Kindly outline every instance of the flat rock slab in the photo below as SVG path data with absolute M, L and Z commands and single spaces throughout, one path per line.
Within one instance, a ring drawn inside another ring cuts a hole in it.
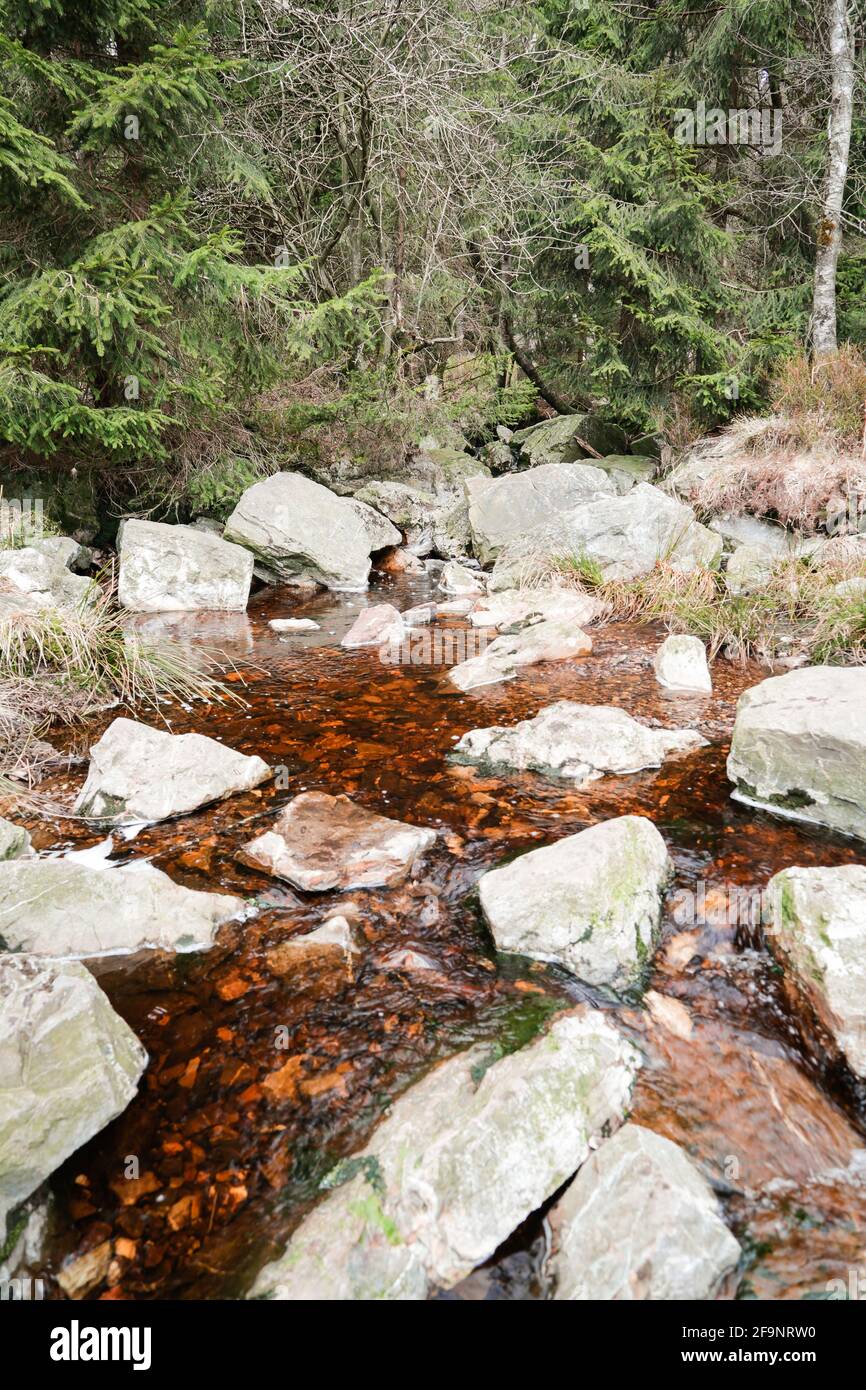
M 544 463 L 525 472 L 503 475 L 497 478 L 470 478 L 466 484 L 469 501 L 469 520 L 474 554 L 483 565 L 493 561 L 498 554 L 538 526 L 548 524 L 577 506 L 601 495 L 614 493 L 614 484 L 604 471 L 589 464 L 572 463 Z
M 656 941 L 661 917 L 662 897 L 672 869 L 665 843 L 652 821 L 638 816 L 625 816 L 602 822 L 556 843 L 527 852 L 510 863 L 484 873 L 479 881 L 480 903 L 498 949 L 561 965 L 589 984 L 608 987 L 619 993 L 639 988 Z
M 668 689 L 712 694 L 712 683 L 704 643 L 696 636 L 672 634 L 663 641 L 655 655 L 653 665 L 656 678 L 660 685 Z
M 243 755 L 206 736 L 193 733 L 175 735 L 126 718 L 116 718 L 92 749 L 87 779 L 76 801 L 74 810 L 82 815 L 114 824 L 153 822 L 187 813 L 232 793 L 256 787 L 271 777 L 271 769 L 260 757 Z
M 705 1300 L 713 1297 L 723 1279 L 738 1265 L 741 1249 L 722 1219 L 717 1200 L 705 1179 L 676 1144 L 638 1125 L 628 1123 L 591 1155 L 550 1215 L 554 1249 L 547 1266 L 556 1279 L 555 1299 L 572 1301 Z
M 246 547 L 253 553 L 262 576 L 273 581 L 305 586 L 313 583 L 341 591 L 364 591 L 370 571 L 371 534 L 369 518 L 360 512 L 352 499 L 342 498 L 325 487 L 295 472 L 280 472 L 247 488 L 225 526 L 224 538 Z
M 607 1127 L 619 1122 L 628 1103 L 640 1055 L 598 1011 L 581 1009 L 559 1016 L 545 1033 L 521 1049 L 497 1060 L 495 1052 L 481 1046 L 439 1065 L 397 1101 L 363 1153 L 343 1161 L 325 1183 L 334 1188 L 300 1225 L 283 1256 L 261 1270 L 251 1295 L 283 1300 L 421 1300 L 433 1289 L 451 1287 L 485 1259 L 582 1164 Z
M 43 956 L 84 959 L 145 949 L 180 951 L 203 949 L 212 945 L 219 925 L 242 916 L 249 910 L 244 900 L 227 894 L 196 891 L 179 885 L 152 865 L 142 862 L 118 868 L 92 866 L 70 859 L 40 859 L 33 857 L 0 863 L 0 941 L 5 949 Z
M 241 546 L 232 544 L 208 531 L 189 526 L 173 525 L 129 518 L 124 522 L 120 541 L 118 595 L 121 605 L 130 611 L 146 612 L 208 610 L 241 611 L 246 609 L 253 572 L 253 555 Z
M 770 945 L 827 1031 L 832 1035 L 855 1075 L 866 1078 L 866 866 L 848 865 L 828 868 L 788 868 L 770 879 L 769 889 L 773 927 L 767 934 Z
M 320 630 L 320 624 L 311 619 L 301 618 L 288 618 L 284 619 L 271 619 L 268 625 L 272 630 L 280 632 L 303 632 Z
M 367 607 L 361 611 L 350 629 L 341 640 L 341 646 L 348 648 L 356 648 L 401 643 L 406 634 L 406 627 L 403 617 L 393 605 L 385 603 Z
M 436 841 L 435 831 L 377 815 L 351 802 L 347 796 L 333 796 L 320 792 L 304 792 L 287 804 L 272 828 L 248 843 L 237 853 L 241 861 L 292 884 L 305 892 L 322 892 L 330 890 L 389 886 L 402 882 L 412 872 L 421 856 Z
M 46 961 L 26 955 L 0 955 L 0 1237 L 4 1231 L 6 1214 L 30 1195 L 64 1160 L 126 1108 L 136 1092 L 138 1081 L 147 1063 L 147 1054 L 129 1027 L 115 1012 L 90 972 L 81 965 Z
M 602 611 L 601 603 L 590 595 L 567 589 L 518 589 L 504 590 L 478 600 L 468 616 L 473 626 L 491 626 L 501 630 L 517 629 L 542 620 L 551 619 L 569 620 L 578 626 L 583 627 L 593 621 Z
M 477 688 L 513 678 L 520 669 L 549 661 L 571 660 L 588 655 L 592 649 L 592 640 L 571 618 L 552 617 L 523 627 L 515 634 L 503 634 L 490 643 L 481 654 L 451 668 L 448 674 L 449 682 L 465 693 Z
M 459 741 L 451 754 L 454 761 L 475 765 L 493 772 L 504 769 L 531 771 L 585 785 L 608 774 L 625 775 L 660 766 L 668 756 L 706 745 L 706 740 L 694 731 L 683 729 L 649 729 L 616 707 L 587 705 L 562 700 L 540 711 L 537 716 L 513 726 L 492 726 L 469 731 Z
M 767 679 L 746 691 L 739 699 L 727 771 L 736 799 L 791 819 L 822 825 L 866 840 L 866 669 L 818 666 L 799 669 Z

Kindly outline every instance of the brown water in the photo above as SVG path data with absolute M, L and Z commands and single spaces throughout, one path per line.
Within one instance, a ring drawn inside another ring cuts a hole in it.
M 631 1118 L 682 1143 L 714 1183 L 745 1251 L 744 1268 L 725 1296 L 826 1297 L 827 1281 L 866 1268 L 866 1108 L 854 1082 L 791 998 L 759 935 L 709 910 L 710 923 L 682 923 L 676 894 L 704 882 L 717 909 L 726 884 L 757 891 L 784 865 L 836 864 L 860 858 L 853 843 L 754 812 L 731 801 L 724 768 L 736 697 L 767 672 L 716 662 L 713 697 L 670 696 L 656 685 L 650 664 L 661 630 L 614 623 L 595 632 L 591 657 L 527 670 L 517 680 L 462 696 L 443 683 L 441 667 L 384 667 L 375 652 L 341 650 L 338 641 L 364 602 L 388 599 L 401 608 L 433 596 L 429 581 L 381 576 L 370 598 L 323 595 L 300 601 L 285 590 L 256 595 L 246 615 L 175 615 L 139 620 L 146 631 L 222 651 L 233 662 L 248 708 L 166 706 L 165 718 L 175 733 L 195 729 L 286 769 L 284 790 L 269 786 L 114 844 L 118 861 L 146 856 L 187 887 L 232 890 L 258 899 L 256 920 L 225 929 L 216 948 L 204 954 L 97 962 L 100 982 L 147 1047 L 151 1062 L 128 1112 L 71 1159 L 55 1179 L 59 1215 L 47 1280 L 62 1262 L 112 1240 L 113 1263 L 89 1297 L 150 1298 L 238 1295 L 308 1210 L 324 1172 L 365 1140 L 385 1105 L 432 1062 L 476 1040 L 526 1037 L 550 1006 L 587 997 L 614 1011 L 645 1054 Z M 672 1029 L 643 1007 L 604 1000 L 557 969 L 495 955 L 472 896 L 480 873 L 514 854 L 624 812 L 651 816 L 669 844 L 677 874 L 649 987 L 681 1004 Z M 345 793 L 373 810 L 437 828 L 441 837 L 416 880 L 398 890 L 303 896 L 238 864 L 234 852 L 293 795 L 306 788 Z M 524 719 L 559 698 L 619 705 L 640 718 L 700 728 L 712 745 L 650 774 L 601 780 L 582 792 L 529 774 L 493 777 L 447 763 L 446 754 L 467 728 Z M 268 948 L 337 912 L 354 913 L 367 944 L 353 984 L 329 975 L 283 978 L 268 961 Z M 538 1271 L 545 1235 L 540 1214 L 451 1296 L 475 1299 L 543 1297 Z M 89 846 L 104 837 L 72 819 L 30 823 L 39 849 Z M 266 620 L 291 614 L 316 618 L 322 632 L 276 636 Z M 83 763 L 41 789 L 70 805 L 85 772 Z M 72 740 L 83 753 L 112 716 Z M 130 1156 L 138 1160 L 138 1182 L 126 1178 Z

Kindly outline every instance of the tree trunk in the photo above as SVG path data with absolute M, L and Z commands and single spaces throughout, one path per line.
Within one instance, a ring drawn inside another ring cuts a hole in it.
M 820 222 L 818 228 L 812 318 L 812 345 L 815 359 L 831 355 L 837 351 L 836 276 L 841 240 L 841 212 L 848 167 L 852 122 L 854 70 L 852 33 L 847 11 L 847 0 L 829 0 L 831 92 L 828 126 L 828 160 L 824 186 Z

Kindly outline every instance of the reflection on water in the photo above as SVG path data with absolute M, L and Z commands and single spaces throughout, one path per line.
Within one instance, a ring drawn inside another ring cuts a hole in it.
M 52 1265 L 113 1240 L 113 1262 L 89 1296 L 140 1298 L 238 1294 L 308 1209 L 322 1173 L 363 1141 L 388 1101 L 434 1060 L 476 1039 L 529 1030 L 552 1001 L 593 996 L 561 971 L 516 959 L 497 961 L 471 895 L 480 873 L 505 857 L 626 812 L 652 816 L 670 846 L 677 872 L 650 988 L 680 1003 L 673 1013 L 601 1001 L 645 1051 L 632 1118 L 682 1143 L 715 1182 L 748 1258 L 740 1295 L 800 1298 L 860 1265 L 866 1226 L 862 1097 L 791 1004 L 758 932 L 706 908 L 707 894 L 760 889 L 785 864 L 831 864 L 858 860 L 853 843 L 775 820 L 730 801 L 724 768 L 736 697 L 765 673 L 717 662 L 713 697 L 678 697 L 657 687 L 650 662 L 661 630 L 617 623 L 598 631 L 590 658 L 527 670 L 513 681 L 460 696 L 431 667 L 382 665 L 375 651 L 341 650 L 338 642 L 366 601 L 361 595 L 298 597 L 283 589 L 255 596 L 247 615 L 163 615 L 137 620 L 144 632 L 223 651 L 247 708 L 165 706 L 165 721 L 176 733 L 195 729 L 284 769 L 280 781 L 115 844 L 116 859 L 147 857 L 191 888 L 223 888 L 257 898 L 261 912 L 251 923 L 225 928 L 218 947 L 203 955 L 101 962 L 99 981 L 145 1043 L 152 1059 L 136 1099 L 123 1116 L 70 1160 L 57 1178 L 60 1218 Z M 416 881 L 396 890 L 303 896 L 240 865 L 234 851 L 295 793 L 308 788 L 347 793 L 368 808 L 437 828 L 440 837 Z M 712 744 L 656 772 L 603 780 L 580 792 L 527 774 L 495 778 L 445 761 L 459 735 L 478 725 L 514 722 L 561 698 L 619 705 L 640 718 L 697 727 Z M 337 912 L 356 917 L 366 944 L 357 978 L 276 973 L 268 949 Z M 531 1298 L 545 1295 L 538 1271 L 544 1233 L 540 1216 L 450 1297 Z M 30 825 L 42 850 L 96 844 L 103 835 L 71 819 Z M 381 577 L 372 598 L 404 608 L 432 597 L 429 580 Z M 315 618 L 319 632 L 276 634 L 267 620 L 287 615 Z M 72 796 L 84 774 L 83 767 L 43 788 L 53 799 Z M 683 921 L 682 898 L 703 884 L 700 920 Z M 110 713 L 70 742 L 82 752 L 111 718 Z M 133 1157 L 138 1179 L 125 1178 Z

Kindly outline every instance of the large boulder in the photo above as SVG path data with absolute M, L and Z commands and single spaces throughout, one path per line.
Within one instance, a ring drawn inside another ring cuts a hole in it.
M 440 518 L 442 507 L 433 494 L 415 486 L 395 481 L 370 481 L 355 494 L 355 501 L 370 507 L 386 517 L 405 541 L 409 549 L 416 555 L 430 554 L 434 546 L 434 530 Z
M 366 532 L 370 551 L 372 553 L 388 548 L 400 545 L 402 538 L 401 532 L 395 527 L 387 517 L 368 504 L 355 498 L 350 498 L 349 501 L 362 522 Z
M 656 472 L 656 464 L 654 460 L 631 455 L 613 454 L 594 460 L 595 466 L 607 473 L 614 485 L 616 492 L 621 495 L 627 492 L 639 482 L 652 482 Z
M 118 597 L 122 606 L 132 611 L 145 612 L 208 610 L 238 611 L 246 609 L 253 572 L 253 557 L 249 550 L 233 544 L 208 531 L 190 526 L 171 525 L 131 518 L 124 522 L 120 539 Z
M 635 816 L 625 816 L 599 823 L 557 842 L 525 853 L 507 864 L 483 874 L 479 882 L 481 907 L 499 949 L 562 965 L 585 982 L 622 992 L 638 987 L 654 947 L 660 923 L 663 893 L 671 873 L 671 864 L 663 838 L 650 820 Z
M 439 1065 L 397 1101 L 362 1153 L 341 1163 L 324 1185 L 334 1188 L 300 1225 L 284 1254 L 261 1271 L 251 1296 L 291 1300 L 422 1300 L 434 1289 L 451 1287 L 483 1261 L 584 1162 L 592 1146 L 623 1117 L 639 1062 L 638 1053 L 600 1012 L 581 1009 L 559 1016 L 545 1033 L 520 1050 L 498 1059 L 482 1046 Z
M 722 538 L 697 522 L 691 509 L 650 484 L 639 483 L 623 496 L 599 497 L 572 511 L 562 519 L 560 544 L 567 543 L 564 552 L 595 564 L 604 579 L 633 579 L 648 573 L 662 560 L 683 573 L 699 567 L 713 568 L 718 565 L 722 548 Z
M 786 817 L 821 825 L 866 839 L 866 668 L 807 667 L 769 678 L 746 691 L 739 700 L 727 769 L 736 799 Z
M 866 1078 L 866 866 L 846 865 L 827 868 L 788 868 L 771 879 L 769 888 L 772 923 L 766 929 L 768 940 L 817 1017 L 838 1044 L 854 1074 Z
M 247 913 L 245 900 L 227 894 L 195 891 L 175 883 L 166 874 L 144 861 L 117 868 L 106 866 L 95 867 L 72 859 L 44 859 L 25 857 L 0 864 L 0 945 L 4 951 L 25 951 L 38 956 L 85 959 L 155 949 L 181 952 L 211 947 L 220 926 Z
M 712 683 L 704 644 L 698 637 L 684 634 L 672 634 L 663 641 L 654 656 L 653 667 L 656 678 L 660 685 L 668 689 L 712 693 Z
M 478 766 L 488 773 L 505 769 L 537 772 L 551 777 L 567 779 L 583 786 L 608 774 L 623 775 L 661 766 L 668 756 L 706 745 L 704 737 L 690 730 L 648 729 L 619 708 L 560 701 L 540 711 L 535 717 L 511 727 L 495 726 L 468 731 L 457 743 L 451 756 L 455 761 Z
M 705 1179 L 676 1144 L 636 1124 L 628 1123 L 588 1158 L 570 1187 L 549 1213 L 554 1245 L 547 1267 L 556 1280 L 554 1298 L 573 1301 L 706 1300 L 714 1297 L 723 1279 L 737 1267 L 741 1249 L 722 1219 L 717 1200 Z
M 126 1108 L 136 1092 L 137 1083 L 147 1063 L 147 1054 L 127 1024 L 116 1014 L 91 974 L 82 966 L 72 963 L 47 962 L 25 955 L 1 955 L 0 960 L 0 1245 L 8 1213 L 30 1195 L 64 1160 Z
M 615 495 L 614 484 L 605 472 L 593 465 L 573 462 L 543 464 L 528 471 L 492 478 L 470 478 L 467 483 L 469 503 L 469 519 L 475 556 L 483 565 L 492 562 L 501 551 L 524 539 L 537 528 L 551 525 L 578 506 L 602 494 Z
M 553 462 L 569 462 L 598 455 L 624 454 L 627 448 L 627 437 L 619 427 L 602 421 L 599 417 L 587 414 L 558 415 L 516 432 L 510 442 L 520 452 L 520 463 L 529 468 Z
M 289 802 L 271 828 L 243 846 L 237 855 L 243 862 L 310 892 L 388 886 L 401 882 L 414 870 L 419 859 L 435 841 L 437 832 L 378 815 L 352 803 L 347 796 L 333 796 L 320 792 L 304 792 Z
M 592 651 L 592 639 L 577 625 L 571 616 L 546 618 L 521 627 L 518 631 L 498 636 L 479 654 L 451 668 L 448 674 L 449 682 L 465 693 L 477 688 L 514 678 L 520 669 L 545 662 L 576 659 L 587 655 Z
M 93 602 L 99 593 L 98 587 L 85 576 L 73 574 L 67 565 L 67 554 L 59 549 L 45 549 L 39 543 L 12 549 L 0 549 L 0 588 L 6 587 L 22 597 L 25 608 L 34 610 L 55 607 L 74 609 Z
M 280 472 L 255 484 L 245 491 L 226 524 L 224 538 L 246 547 L 253 553 L 263 576 L 272 582 L 307 585 L 312 583 L 336 590 L 357 592 L 366 589 L 370 568 L 371 541 L 367 522 L 350 500 L 342 497 L 298 473 Z
M 234 792 L 249 790 L 261 784 L 273 774 L 261 757 L 244 755 L 207 736 L 194 733 L 175 735 L 123 717 L 116 718 L 91 750 L 88 776 L 74 806 L 78 814 L 116 824 L 158 821 L 190 812 Z

